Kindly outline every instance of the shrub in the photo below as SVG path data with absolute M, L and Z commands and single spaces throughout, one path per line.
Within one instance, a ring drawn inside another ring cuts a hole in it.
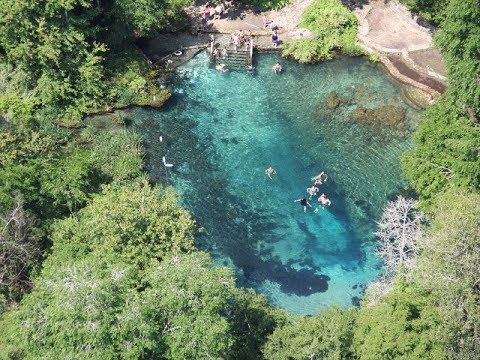
M 340 51 L 348 55 L 357 56 L 365 53 L 355 44 L 355 40 L 357 29 L 357 19 L 352 13 L 337 0 L 330 0 L 322 1 L 318 0 L 304 10 L 300 26 L 308 29 L 317 35 L 314 39 L 306 39 L 291 41 L 285 43 L 282 51 L 283 56 L 290 57 L 302 63 L 311 63 L 331 59 L 336 53 Z

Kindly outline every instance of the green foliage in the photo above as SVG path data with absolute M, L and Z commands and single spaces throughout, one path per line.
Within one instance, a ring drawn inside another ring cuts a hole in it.
M 419 15 L 428 20 L 438 23 L 442 20 L 444 7 L 445 8 L 450 0 L 400 0 L 400 2 L 407 6 L 411 11 Z
M 239 2 L 247 6 L 250 6 L 261 11 L 276 10 L 278 10 L 287 6 L 290 2 L 290 0 L 240 0 Z M 216 2 L 215 0 L 214 3 Z
M 107 260 L 108 253 L 101 256 L 91 256 L 68 262 L 52 264 L 44 268 L 41 278 L 36 281 L 36 286 L 32 293 L 25 297 L 18 315 L 19 332 L 16 341 L 24 359 L 49 358 L 66 358 L 117 359 L 118 349 L 129 339 L 117 338 L 116 332 L 121 311 L 126 305 L 127 297 L 135 283 L 136 273 L 134 268 L 118 261 Z
M 12 63 L 14 68 L 27 73 L 30 81 L 29 90 L 34 88 L 39 105 L 52 109 L 54 118 L 69 125 L 78 123 L 81 114 L 98 105 L 104 92 L 103 69 L 101 63 L 102 59 L 101 54 L 107 50 L 104 45 L 89 41 L 88 37 L 95 35 L 95 27 L 88 24 L 95 11 L 88 1 L 80 0 L 70 1 L 66 3 L 50 0 L 51 1 L 30 3 L 10 1 L 4 3 L 0 12 L 0 47 L 6 55 L 6 60 Z M 72 16 L 68 15 L 72 10 Z
M 449 88 L 448 92 L 453 98 L 459 108 L 471 108 L 473 113 L 480 117 L 480 20 L 480 4 L 478 0 L 450 0 L 447 6 L 443 9 L 444 19 L 441 24 L 441 31 L 436 35 L 435 40 L 436 44 L 440 47 L 447 66 L 449 82 Z
M 356 56 L 364 53 L 359 47 L 355 45 L 355 39 L 357 31 L 357 19 L 352 13 L 337 0 L 330 0 L 324 1 L 317 0 L 313 4 L 306 8 L 302 16 L 301 27 L 305 27 L 315 33 L 316 37 L 313 39 L 305 39 L 285 42 L 282 49 L 282 56 L 293 58 L 302 63 L 310 63 L 332 59 L 335 54 L 340 51 L 348 55 Z
M 443 349 L 443 343 L 437 339 L 435 334 L 440 318 L 434 307 L 430 306 L 432 299 L 422 292 L 414 287 L 399 285 L 395 291 L 384 297 L 384 302 L 371 307 L 363 306 L 359 310 L 352 348 L 357 358 L 368 360 L 383 359 L 427 360 L 426 359 L 438 360 L 446 358 Z
M 128 185 L 106 185 L 101 194 L 95 195 L 90 203 L 76 215 L 57 223 L 52 234 L 54 247 L 69 247 L 64 243 L 69 243 L 73 246 L 82 246 L 91 251 L 102 253 L 113 253 L 126 262 L 134 264 L 140 269 L 144 269 L 155 259 L 160 259 L 168 253 L 193 250 L 193 243 L 194 223 L 189 214 L 178 205 L 176 196 L 171 189 L 151 188 L 146 181 L 138 181 Z
M 143 150 L 140 136 L 135 132 L 127 130 L 117 132 L 104 132 L 94 135 L 94 139 L 92 156 L 95 163 L 107 177 L 116 181 L 130 181 L 136 178 L 142 177 L 143 173 Z
M 288 315 L 285 311 L 271 307 L 264 295 L 258 295 L 251 289 L 246 290 L 240 289 L 235 289 L 235 300 L 230 309 L 231 330 L 234 340 L 229 358 L 237 360 L 243 359 L 248 360 L 263 359 L 262 349 L 267 340 L 267 337 L 272 334 L 276 327 L 285 323 L 288 319 Z
M 224 267 L 212 267 L 212 262 L 209 256 L 204 253 L 197 252 L 189 255 L 174 256 L 165 260 L 149 272 L 146 278 L 149 287 L 141 294 L 138 302 L 134 302 L 128 312 L 133 315 L 138 312 L 146 312 L 142 320 L 146 324 L 162 315 L 166 317 L 163 321 L 161 327 L 157 327 L 158 337 L 162 335 L 167 346 L 165 358 L 170 359 L 192 359 L 225 358 L 232 343 L 229 324 L 226 317 L 229 302 L 233 299 L 234 280 L 232 270 Z
M 479 157 L 480 141 L 480 128 L 471 124 L 469 119 L 457 114 L 456 109 L 445 102 L 441 102 L 427 109 L 424 113 L 424 122 L 417 128 L 414 138 L 415 148 L 402 156 L 402 168 L 412 187 L 419 193 L 422 200 L 427 204 L 432 197 L 446 188 L 453 186 L 464 188 L 480 188 L 480 161 Z
M 129 0 L 113 0 L 111 7 L 111 14 L 115 19 L 117 24 L 123 27 L 120 34 L 130 34 L 134 33 L 136 37 L 152 35 L 162 29 L 173 30 L 178 26 L 178 22 L 183 19 L 183 8 L 191 4 L 186 0 L 145 0 L 141 1 Z
M 313 317 L 301 317 L 281 327 L 278 327 L 269 338 L 264 350 L 264 355 L 266 359 L 278 360 L 289 359 L 342 359 L 351 358 L 350 345 L 352 340 L 356 314 L 356 310 L 352 308 L 345 310 L 333 307 Z
M 81 149 L 77 147 L 73 147 L 66 150 L 66 155 L 50 163 L 47 170 L 42 174 L 40 179 L 41 185 L 40 193 L 48 198 L 47 203 L 59 208 L 64 208 L 72 212 L 84 206 L 88 200 L 89 194 L 95 192 L 98 188 L 101 180 L 94 167 L 90 151 Z
M 141 279 L 137 270 L 130 265 L 123 263 L 111 253 L 98 253 L 75 259 L 67 259 L 62 263 L 49 261 L 32 293 L 25 298 L 17 315 L 18 334 L 15 341 L 24 358 L 62 358 L 117 359 L 160 358 L 176 359 L 219 358 L 225 357 L 231 343 L 228 320 L 224 315 L 233 294 L 234 278 L 230 269 L 220 267 L 212 268 L 212 263 L 208 255 L 201 253 L 169 257 L 147 271 L 143 279 L 146 285 L 138 290 Z
M 442 320 L 440 335 L 451 358 L 460 359 L 475 359 L 480 358 L 480 344 L 478 340 L 480 336 L 480 294 L 478 282 L 480 278 L 480 232 L 480 195 L 476 193 L 470 193 L 456 189 L 451 189 L 435 199 L 432 218 L 432 225 L 424 241 L 425 250 L 421 258 L 417 274 L 419 283 L 432 293 L 432 306 L 438 307 Z

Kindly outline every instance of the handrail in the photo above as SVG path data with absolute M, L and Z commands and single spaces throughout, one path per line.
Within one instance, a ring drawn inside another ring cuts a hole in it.
M 250 37 L 250 52 L 248 60 L 248 64 L 247 64 L 248 66 L 252 66 L 253 60 L 253 39 L 254 38 Z
M 210 61 L 213 62 L 214 62 L 214 58 L 213 54 L 215 41 L 213 41 L 211 42 L 210 51 Z

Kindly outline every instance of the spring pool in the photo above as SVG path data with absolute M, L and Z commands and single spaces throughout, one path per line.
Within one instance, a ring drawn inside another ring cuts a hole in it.
M 258 55 L 255 73 L 239 72 L 221 73 L 209 67 L 206 53 L 201 53 L 182 67 L 172 84 L 174 95 L 167 105 L 161 109 L 132 108 L 129 115 L 138 131 L 145 135 L 148 170 L 153 180 L 173 186 L 181 195 L 182 205 L 192 213 L 202 230 L 197 239 L 198 247 L 212 254 L 217 263 L 233 267 L 236 271 L 238 285 L 252 288 L 266 295 L 272 303 L 297 314 L 312 314 L 331 303 L 343 306 L 357 304 L 367 283 L 375 279 L 381 271 L 381 261 L 374 255 L 375 243 L 373 232 L 382 208 L 404 185 L 399 166 L 399 155 L 410 147 L 410 135 L 416 124 L 418 113 L 402 101 L 399 88 L 390 82 L 379 69 L 362 58 L 345 58 L 318 65 L 302 65 L 279 58 L 275 55 Z M 333 202 L 330 207 L 317 209 L 318 201 L 314 197 L 306 214 L 294 200 L 306 195 L 306 188 L 312 184 L 311 177 L 324 170 L 330 178 L 319 189 Z M 278 60 L 285 70 L 280 74 L 272 73 L 271 68 Z M 271 180 L 263 172 L 270 165 L 278 172 Z M 162 162 L 162 156 L 174 167 L 166 169 Z M 391 118 L 398 119 L 389 125 L 385 125 Z M 373 113 L 364 109 L 378 109 Z

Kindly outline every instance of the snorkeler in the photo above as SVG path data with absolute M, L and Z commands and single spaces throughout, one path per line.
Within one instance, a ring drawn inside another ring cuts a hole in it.
M 306 198 L 303 198 L 299 199 L 293 201 L 295 202 L 300 202 L 300 203 L 303 207 L 304 208 L 304 212 L 306 212 L 307 208 L 307 206 L 312 207 L 311 205 Z
M 306 189 L 307 193 L 310 195 L 309 200 L 313 199 L 312 198 L 312 196 L 314 196 L 318 193 L 319 189 L 319 188 L 314 185 Z
M 320 185 L 328 179 L 328 178 L 327 174 L 323 171 L 321 173 L 311 179 L 313 182 L 314 180 L 314 185 Z
M 276 174 L 276 170 L 272 167 L 270 166 L 265 170 L 265 174 L 271 179 L 272 179 L 271 175 L 275 175 Z
M 322 193 L 318 199 L 318 201 L 323 205 L 321 206 L 327 205 L 325 206 L 329 206 L 331 205 L 331 201 L 328 199 L 324 193 Z
M 221 63 L 217 65 L 216 64 L 216 69 L 221 72 L 223 73 L 228 71 L 228 70 L 225 66 L 225 64 Z
M 280 64 L 278 63 L 277 63 L 273 65 L 272 70 L 272 71 L 276 73 L 280 73 L 282 70 L 282 68 Z

